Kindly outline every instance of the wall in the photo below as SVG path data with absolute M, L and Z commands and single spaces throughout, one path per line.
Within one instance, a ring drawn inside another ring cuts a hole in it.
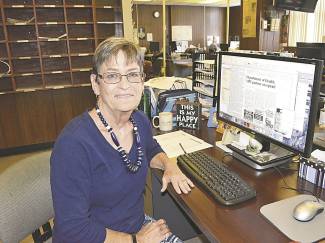
M 206 7 L 205 10 L 205 29 L 204 26 L 204 7 L 198 6 L 166 6 L 167 23 L 167 36 L 171 31 L 171 25 L 192 25 L 192 42 L 189 44 L 204 46 L 206 35 L 216 35 L 220 36 L 220 42 L 225 42 L 226 12 L 226 8 Z M 162 46 L 162 6 L 150 5 L 138 5 L 138 26 L 145 28 L 146 33 L 150 32 L 153 33 L 153 41 L 160 41 L 160 46 Z M 157 19 L 153 18 L 152 14 L 154 10 L 160 10 L 161 16 Z M 149 46 L 146 40 L 140 40 L 140 45 L 145 46 Z M 136 23 L 136 13 L 133 16 Z
M 224 42 L 225 38 L 226 12 L 225 8 L 205 7 L 205 15 L 204 12 L 204 7 L 196 6 L 171 6 L 171 26 L 176 25 L 192 25 L 192 42 L 189 44 L 194 44 L 196 47 L 199 43 L 201 47 L 206 46 L 206 35 L 215 35 L 220 36 L 220 42 Z M 204 21 L 205 23 L 205 29 L 204 26 Z
M 261 21 L 267 18 L 266 14 L 267 10 L 272 6 L 272 0 L 257 0 L 256 26 L 256 38 L 242 38 L 242 7 L 235 7 L 230 9 L 230 31 L 229 29 L 230 36 L 236 35 L 240 35 L 240 49 L 247 50 L 274 51 L 280 51 L 280 31 L 269 31 L 261 29 Z M 281 18 L 284 12 L 279 11 L 275 11 L 276 17 Z
M 206 7 L 205 10 L 205 15 L 206 31 L 206 35 L 209 35 L 220 36 L 220 43 L 224 43 L 226 40 L 226 8 Z
M 257 0 L 257 4 L 256 23 L 256 37 L 254 38 L 242 38 L 242 12 L 240 16 L 240 20 L 239 21 L 241 25 L 240 30 L 241 34 L 240 35 L 240 49 L 245 50 L 260 50 L 259 42 L 260 28 L 260 16 L 262 4 L 262 0 Z M 243 6 L 243 0 L 241 2 L 241 6 L 242 6 Z M 243 8 L 241 7 L 241 13 L 243 10 Z
M 205 34 L 204 31 L 204 7 L 198 6 L 166 6 L 167 16 L 167 21 L 171 21 L 167 28 L 167 33 L 172 32 L 168 29 L 173 25 L 192 25 L 193 40 L 191 43 L 196 45 L 200 43 L 201 48 L 204 44 L 206 35 L 220 35 L 220 42 L 225 42 L 226 26 L 226 8 L 206 7 L 205 10 Z M 230 38 L 235 35 L 240 36 L 241 44 L 240 49 L 253 50 L 276 51 L 280 51 L 280 31 L 267 31 L 261 29 L 261 20 L 266 18 L 266 11 L 272 4 L 272 0 L 257 0 L 256 29 L 257 38 L 242 38 L 242 6 L 230 8 L 230 13 L 229 32 Z M 146 33 L 149 32 L 153 33 L 153 39 L 160 42 L 160 47 L 162 47 L 162 6 L 154 5 L 137 5 L 138 13 L 139 27 L 145 27 Z M 154 10 L 160 10 L 161 16 L 157 19 L 153 18 L 152 14 Z M 284 13 L 283 11 L 276 11 L 276 17 L 281 18 Z M 144 46 L 148 45 L 147 41 L 140 40 L 140 45 Z M 136 14 L 133 14 L 134 22 L 136 22 Z M 133 9 L 137 8 L 135 5 Z
M 93 107 L 95 103 L 95 98 L 90 86 L 86 87 L 75 87 L 59 89 L 41 90 L 30 92 L 19 92 L 0 95 L 1 112 L 0 113 L 0 154 L 9 148 L 14 148 L 24 146 L 39 144 L 50 143 L 54 141 L 67 122 L 87 109 Z
M 242 10 L 241 6 L 236 6 L 238 7 L 234 7 L 230 8 L 229 19 L 229 36 L 230 36 L 229 40 L 231 40 L 231 37 L 236 36 L 240 36 L 241 39 L 242 25 Z
M 157 41 L 160 42 L 160 49 L 162 46 L 162 6 L 154 5 L 134 5 L 133 10 L 137 12 L 133 13 L 134 22 L 137 23 L 137 18 L 138 20 L 138 27 L 144 27 L 145 29 L 145 33 L 152 33 L 153 35 L 153 41 Z M 146 40 L 146 36 L 144 40 L 139 40 L 140 47 L 141 46 L 143 46 L 148 47 L 148 43 Z M 157 9 L 160 13 L 160 17 L 158 18 L 154 18 L 152 14 Z
M 192 42 L 190 42 L 190 44 L 194 44 L 196 46 L 200 43 L 201 47 L 203 45 L 204 31 L 204 14 L 203 7 L 185 6 L 172 6 L 171 9 L 171 26 L 176 25 L 192 25 Z
M 280 30 L 276 31 L 269 31 L 261 29 L 260 32 L 260 37 L 259 48 L 260 50 L 273 51 L 280 51 L 281 46 L 280 45 Z M 273 17 L 281 19 L 285 12 L 286 11 L 275 10 L 272 5 L 274 1 L 270 0 L 265 0 L 262 2 L 261 13 L 261 19 L 266 19 L 269 17 L 268 14 L 268 10 L 272 10 L 272 12 L 274 15 Z

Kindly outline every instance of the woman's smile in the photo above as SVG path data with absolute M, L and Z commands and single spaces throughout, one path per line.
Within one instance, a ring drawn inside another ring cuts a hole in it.
M 117 94 L 116 93 L 115 98 L 120 99 L 128 99 L 134 97 L 134 95 L 132 94 Z

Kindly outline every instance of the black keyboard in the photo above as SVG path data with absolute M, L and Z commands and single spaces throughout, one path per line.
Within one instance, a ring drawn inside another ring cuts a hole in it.
M 256 197 L 256 191 L 242 179 L 241 179 L 239 175 L 232 171 L 224 164 L 220 162 L 214 158 L 209 156 L 202 152 L 198 151 L 199 152 L 195 152 L 178 156 L 177 161 L 180 168 L 182 168 L 189 177 L 199 184 L 216 200 L 222 204 L 227 205 L 233 205 L 250 199 Z

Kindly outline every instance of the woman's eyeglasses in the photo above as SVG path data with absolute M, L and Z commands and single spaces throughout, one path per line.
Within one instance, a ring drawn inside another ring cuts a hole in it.
M 107 84 L 115 84 L 120 82 L 122 78 L 122 76 L 125 76 L 130 83 L 140 83 L 144 81 L 145 75 L 143 72 L 131 72 L 124 75 L 123 75 L 119 73 L 111 72 L 107 72 L 109 73 L 98 74 L 96 75 L 100 78 Z

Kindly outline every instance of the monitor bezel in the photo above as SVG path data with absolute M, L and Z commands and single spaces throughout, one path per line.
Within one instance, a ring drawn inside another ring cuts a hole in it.
M 310 157 L 311 151 L 312 153 L 313 138 L 315 126 L 318 107 L 320 86 L 322 65 L 323 65 L 323 61 L 314 59 L 297 58 L 268 55 L 246 53 L 230 52 L 219 52 L 218 73 L 218 84 L 217 107 L 217 119 L 239 128 L 251 134 L 259 136 L 262 138 L 297 154 L 299 154 L 304 157 Z M 291 147 L 261 133 L 252 130 L 248 128 L 234 122 L 228 120 L 220 116 L 219 112 L 220 110 L 220 94 L 221 84 L 220 80 L 221 76 L 221 71 L 222 57 L 226 55 L 229 56 L 235 56 L 251 58 L 256 58 L 270 60 L 311 64 L 315 65 L 314 81 L 312 91 L 309 119 L 306 141 L 304 152 Z
M 296 42 L 297 49 L 298 48 L 300 47 L 305 48 L 325 48 L 325 43 L 321 42 Z
M 298 42 L 296 43 L 297 47 L 296 53 L 298 57 L 305 58 L 312 58 L 323 60 L 325 61 L 325 43 L 317 42 Z M 318 55 L 315 56 L 317 57 L 313 57 L 310 55 L 309 57 L 307 56 L 308 55 L 304 56 L 305 54 L 308 50 L 313 50 L 316 52 L 317 50 Z M 304 53 L 303 55 L 300 54 Z
M 149 44 L 149 50 L 154 53 L 156 52 L 160 52 L 160 42 L 158 41 L 150 41 Z M 153 48 L 151 47 L 156 47 L 154 48 Z M 156 50 L 151 50 L 154 49 Z M 159 48 L 155 48 L 157 47 Z
M 295 3 L 287 3 L 283 0 L 276 0 L 275 2 L 275 6 L 277 9 L 281 9 L 297 11 L 304 12 L 313 13 L 315 10 L 318 0 L 304 0 L 301 5 L 299 5 Z M 311 2 L 306 2 L 309 1 Z

